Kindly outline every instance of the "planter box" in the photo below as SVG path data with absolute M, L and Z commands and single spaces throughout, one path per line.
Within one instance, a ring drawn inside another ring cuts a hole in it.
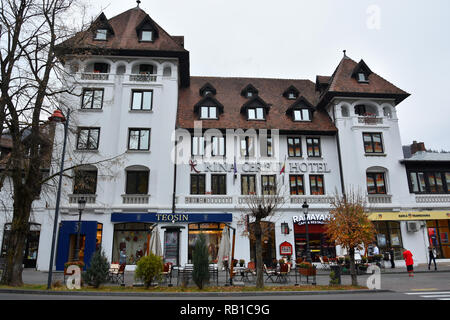
M 308 276 L 315 276 L 316 274 L 316 269 L 314 268 L 299 268 L 299 271 L 301 275 Z

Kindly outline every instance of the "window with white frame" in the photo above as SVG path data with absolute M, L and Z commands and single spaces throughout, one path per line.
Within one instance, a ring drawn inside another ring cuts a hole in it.
M 217 107 L 213 106 L 202 106 L 200 109 L 201 113 L 200 114 L 200 119 L 217 119 Z
M 310 112 L 308 109 L 297 109 L 293 111 L 294 115 L 294 121 L 311 121 L 311 117 Z

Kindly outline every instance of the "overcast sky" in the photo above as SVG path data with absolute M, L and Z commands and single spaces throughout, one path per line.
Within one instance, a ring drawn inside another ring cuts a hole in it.
M 414 140 L 423 141 L 428 149 L 450 151 L 450 50 L 450 0 L 421 1 L 405 0 L 386 1 L 348 0 L 277 0 L 142 0 L 140 7 L 171 35 L 184 35 L 185 47 L 190 53 L 190 75 L 215 76 L 260 77 L 315 80 L 316 75 L 331 75 L 342 57 L 342 50 L 347 49 L 347 55 L 357 62 L 362 58 L 373 71 L 412 95 L 397 107 L 402 144 L 409 144 Z M 90 4 L 90 14 L 96 16 L 102 11 L 110 18 L 137 5 L 135 0 L 88 0 Z

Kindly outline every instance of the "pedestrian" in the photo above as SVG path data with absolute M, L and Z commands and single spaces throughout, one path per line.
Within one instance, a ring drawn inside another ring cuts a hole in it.
M 437 267 L 435 259 L 436 257 L 436 251 L 435 249 L 431 244 L 428 248 L 429 257 L 428 270 L 430 270 L 431 262 L 433 259 L 435 270 L 437 270 Z
M 378 248 L 376 243 L 374 243 L 373 248 L 373 254 L 374 256 L 379 255 L 379 248 Z
M 408 250 L 404 248 L 403 249 L 403 255 L 409 276 L 410 277 L 414 277 L 413 270 L 413 254 Z
M 391 268 L 395 268 L 394 255 L 394 249 L 391 247 L 389 251 L 391 266 Z

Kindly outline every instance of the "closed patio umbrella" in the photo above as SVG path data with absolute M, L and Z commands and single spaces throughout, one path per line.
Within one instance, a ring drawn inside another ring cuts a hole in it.
M 157 256 L 163 256 L 162 248 L 160 238 L 159 232 L 159 228 L 157 227 L 158 226 L 154 227 L 151 233 L 151 237 L 149 246 L 150 252 Z
M 222 232 L 222 236 L 221 241 L 219 247 L 217 259 L 217 264 L 218 270 L 221 270 L 223 266 L 223 261 L 226 260 L 230 261 L 230 251 L 231 247 L 230 240 L 230 236 L 229 227 L 225 226 Z

